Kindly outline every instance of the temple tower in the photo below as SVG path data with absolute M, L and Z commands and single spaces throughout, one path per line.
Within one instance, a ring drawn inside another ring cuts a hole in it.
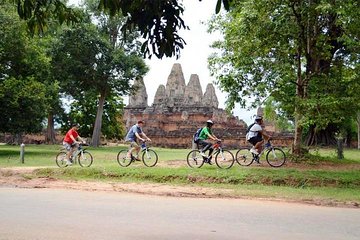
M 201 85 L 199 80 L 199 76 L 196 74 L 191 74 L 189 82 L 185 89 L 185 95 L 184 104 L 192 106 L 195 105 L 199 106 L 202 105 L 202 97 L 203 95 Z

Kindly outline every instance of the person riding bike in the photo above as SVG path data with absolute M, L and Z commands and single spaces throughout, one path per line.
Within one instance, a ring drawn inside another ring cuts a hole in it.
M 204 126 L 199 134 L 198 145 L 203 148 L 200 150 L 200 154 L 205 158 L 209 158 L 207 161 L 208 164 L 212 164 L 211 161 L 210 157 L 214 149 L 212 147 L 212 143 L 210 142 L 204 141 L 207 140 L 209 138 L 215 141 L 221 141 L 212 133 L 211 129 L 213 125 L 214 124 L 212 120 L 207 120 L 205 128 Z M 208 157 L 205 153 L 208 149 L 209 151 Z
M 66 157 L 66 165 L 68 166 L 72 165 L 72 162 L 70 160 L 70 158 L 75 150 L 78 146 L 79 143 L 85 143 L 85 140 L 82 139 L 77 132 L 79 128 L 79 124 L 73 124 L 72 127 L 66 134 L 63 141 L 64 148 L 65 148 L 67 152 Z M 80 140 L 82 142 L 80 142 L 76 140 Z
M 258 155 L 262 150 L 262 146 L 264 142 L 263 136 L 267 142 L 270 138 L 271 137 L 267 134 L 265 132 L 262 127 L 263 121 L 263 120 L 262 116 L 256 116 L 255 121 L 249 129 L 249 131 L 246 137 L 247 141 L 251 143 L 253 146 L 250 150 L 251 153 Z
M 136 123 L 138 124 L 133 125 L 128 132 L 125 139 L 126 142 L 130 142 L 130 146 L 131 148 L 128 152 L 127 157 L 130 159 L 133 152 L 137 152 L 136 153 L 135 155 L 133 155 L 138 161 L 138 155 L 140 150 L 139 141 L 139 140 L 144 142 L 145 141 L 151 141 L 151 139 L 147 137 L 145 133 L 143 132 L 142 128 L 144 124 L 144 121 L 140 120 Z

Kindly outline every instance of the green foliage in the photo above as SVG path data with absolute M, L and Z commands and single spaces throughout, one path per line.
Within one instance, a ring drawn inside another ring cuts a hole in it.
M 65 133 L 71 128 L 71 124 L 75 122 L 80 124 L 79 134 L 84 137 L 91 137 L 96 116 L 96 112 L 98 105 L 98 100 L 97 95 L 90 93 L 91 94 L 86 93 L 82 96 L 79 96 L 76 100 L 72 101 L 69 112 L 62 115 L 61 123 L 62 123 L 61 131 Z M 125 133 L 124 127 L 122 124 L 122 114 L 124 105 L 123 100 L 119 97 L 109 96 L 107 100 L 105 101 L 103 118 L 102 119 L 102 133 L 105 138 L 110 139 L 122 139 Z
M 273 97 L 269 97 L 264 103 L 264 118 L 267 120 L 273 121 L 274 122 L 277 129 L 283 131 L 293 131 L 294 129 L 294 124 L 289 121 L 290 117 L 285 114 L 287 113 L 279 111 L 281 110 L 279 103 L 275 102 L 274 98 Z
M 45 116 L 45 112 L 49 105 L 49 100 L 52 96 L 47 93 L 49 86 L 45 83 L 49 76 L 49 59 L 41 45 L 39 39 L 32 39 L 27 36 L 25 23 L 20 21 L 11 4 L 2 1 L 0 11 L 0 103 L 1 101 L 0 109 L 2 116 L 0 123 L 0 131 L 16 134 L 39 132 L 41 130 L 42 122 Z
M 0 122 L 0 132 L 19 133 L 32 133 L 41 131 L 42 127 L 41 123 L 45 116 L 44 110 L 46 106 L 46 90 L 44 85 L 31 78 L 20 79 L 8 78 L 0 83 L 0 111 L 2 115 Z
M 53 43 L 52 57 L 52 65 L 63 92 L 71 96 L 75 101 L 71 111 L 71 116 L 81 123 L 86 124 L 81 131 L 89 137 L 89 129 L 94 129 L 94 133 L 92 137 L 94 145 L 98 145 L 100 138 L 100 128 L 103 135 L 110 138 L 119 137 L 123 136 L 123 131 L 119 122 L 119 110 L 123 107 L 122 102 L 115 96 L 119 96 L 129 93 L 132 89 L 132 82 L 135 78 L 142 77 L 148 69 L 136 49 L 125 44 L 120 45 L 111 43 L 109 37 L 100 33 L 93 24 L 83 24 L 71 29 L 64 30 L 57 41 Z M 103 115 L 103 112 L 104 101 L 105 103 L 105 111 Z M 89 124 L 91 120 L 95 124 Z M 102 128 L 102 121 L 105 122 Z M 98 111 L 96 116 L 96 107 Z
M 16 3 L 17 7 L 18 14 L 20 18 L 26 20 L 28 28 L 31 34 L 38 33 L 43 33 L 46 29 L 49 23 L 54 20 L 58 21 L 59 25 L 65 22 L 67 24 L 76 23 L 81 20 L 81 12 L 71 8 L 67 7 L 63 0 L 52 0 L 48 1 L 38 0 L 12 0 L 10 1 Z
M 214 17 L 210 24 L 209 31 L 220 31 L 224 36 L 224 40 L 216 42 L 212 46 L 219 50 L 209 58 L 209 65 L 211 72 L 216 78 L 221 89 L 229 93 L 227 104 L 231 110 L 237 101 L 244 106 L 249 97 L 255 99 L 252 106 L 257 106 L 264 99 L 271 95 L 279 105 L 278 110 L 291 119 L 298 119 L 295 123 L 298 130 L 315 125 L 317 129 L 324 129 L 331 124 L 342 125 L 346 118 L 353 118 L 360 107 L 359 74 L 358 76 L 360 45 L 358 39 L 360 35 L 359 25 L 360 15 L 355 13 L 360 12 L 360 6 L 358 1 L 288 1 L 243 0 L 234 2 L 228 14 L 218 17 Z
M 112 47 L 106 39 L 97 32 L 94 26 L 85 24 L 72 29 L 65 30 L 57 42 L 53 43 L 53 57 L 52 64 L 63 89 L 74 97 L 78 94 L 82 94 L 82 91 L 94 91 L 108 94 L 112 92 L 119 94 L 125 94 L 129 92 L 131 88 L 131 80 L 144 74 L 147 70 L 144 62 L 135 52 L 126 52 L 125 49 Z
M 139 30 L 145 40 L 142 46 L 142 51 L 144 55 L 150 57 L 154 55 L 159 58 L 175 56 L 180 57 L 180 50 L 184 48 L 185 43 L 184 39 L 179 36 L 178 31 L 181 29 L 188 29 L 181 15 L 185 12 L 180 0 L 163 1 L 164 0 L 124 0 L 120 1 L 116 0 L 101 0 L 97 8 L 108 12 L 112 17 L 120 12 L 125 16 L 129 16 L 121 29 L 124 33 L 128 30 L 132 31 Z M 32 33 L 37 32 L 43 32 L 46 27 L 51 20 L 56 19 L 60 24 L 66 22 L 67 24 L 79 22 L 81 19 L 81 13 L 71 8 L 66 7 L 62 0 L 52 0 L 48 1 L 38 0 L 10 0 L 17 4 L 18 13 L 21 18 L 27 20 L 29 29 Z M 233 0 L 217 0 L 216 13 L 220 11 L 222 3 L 226 10 L 229 10 Z

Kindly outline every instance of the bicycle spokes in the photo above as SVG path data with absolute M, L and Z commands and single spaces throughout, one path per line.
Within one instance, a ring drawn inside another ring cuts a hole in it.
M 187 159 L 187 163 L 189 167 L 194 168 L 199 168 L 204 165 L 204 161 L 206 158 L 204 160 L 204 157 L 200 155 L 200 151 L 198 150 L 193 150 L 188 154 Z
M 215 159 L 216 164 L 219 168 L 223 168 L 227 169 L 229 168 L 233 165 L 234 161 L 234 157 L 233 155 L 230 151 L 222 149 L 216 154 Z
M 285 153 L 279 148 L 271 148 L 273 149 L 269 150 L 266 156 L 266 159 L 270 166 L 271 165 L 273 167 L 278 167 L 282 166 L 285 162 L 286 160 Z

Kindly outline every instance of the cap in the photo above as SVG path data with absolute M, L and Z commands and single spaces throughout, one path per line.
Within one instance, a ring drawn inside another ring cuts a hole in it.
M 141 124 L 141 123 L 144 124 L 144 121 L 140 120 L 136 123 Z
M 262 120 L 263 119 L 262 116 L 259 115 L 255 117 L 255 120 Z
M 73 122 L 72 127 L 75 127 L 79 128 L 80 126 L 80 124 L 78 123 L 74 123 Z
M 212 120 L 207 120 L 207 123 L 214 124 Z

